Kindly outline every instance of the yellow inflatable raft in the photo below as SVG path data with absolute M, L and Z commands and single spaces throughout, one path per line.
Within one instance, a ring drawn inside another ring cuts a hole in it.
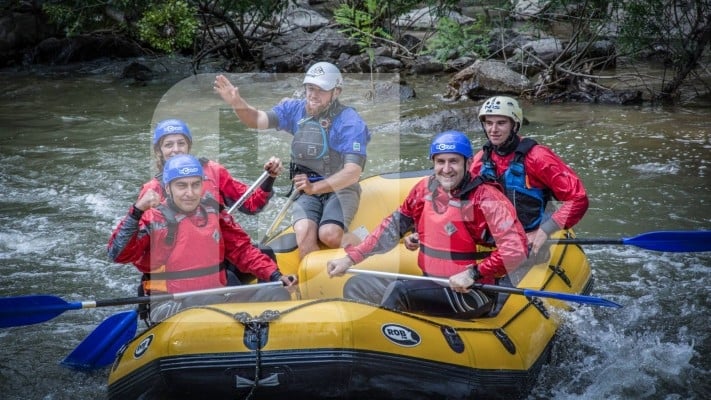
M 464 321 L 386 310 L 374 305 L 342 299 L 342 288 L 348 277 L 330 279 L 325 272 L 326 260 L 344 255 L 342 248 L 311 253 L 299 263 L 292 231 L 286 230 L 269 243 L 275 252 L 280 268 L 286 272 L 298 272 L 300 282 L 298 297 L 291 301 L 243 304 L 220 304 L 187 309 L 142 333 L 121 350 L 109 373 L 109 399 L 243 399 L 277 399 L 292 398 L 315 399 L 446 399 L 523 398 L 532 388 L 542 365 L 547 361 L 559 323 L 555 311 L 568 305 L 562 301 L 517 295 L 499 295 L 500 304 L 494 316 Z M 521 277 L 518 288 L 587 295 L 593 281 L 588 262 L 579 246 L 558 244 L 552 247 L 549 262 L 529 267 Z M 415 182 L 432 171 L 378 175 L 363 180 L 361 206 L 351 228 L 372 231 L 382 218 L 395 210 Z M 371 257 L 357 268 L 419 275 L 415 254 L 400 246 L 388 253 Z

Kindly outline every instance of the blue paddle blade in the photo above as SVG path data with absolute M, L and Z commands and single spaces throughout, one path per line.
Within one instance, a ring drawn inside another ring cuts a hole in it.
M 49 295 L 28 295 L 22 296 L 0 298 L 0 328 L 34 324 L 44 322 L 53 318 L 68 310 L 82 308 L 82 304 L 77 302 L 69 303 L 58 297 Z
M 711 251 L 711 231 L 659 231 L 646 233 L 630 238 L 622 239 L 622 244 L 628 244 L 651 250 L 666 252 L 698 252 Z
M 105 320 L 80 343 L 60 364 L 70 368 L 82 371 L 89 371 L 101 368 L 112 364 L 119 350 L 134 337 L 137 329 L 137 312 L 134 310 L 113 315 Z

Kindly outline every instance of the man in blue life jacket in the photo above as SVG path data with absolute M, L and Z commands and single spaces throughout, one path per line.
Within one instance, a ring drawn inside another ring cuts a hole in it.
M 588 199 L 584 185 L 574 170 L 549 148 L 529 138 L 522 137 L 519 132 L 523 121 L 523 113 L 518 101 L 510 97 L 502 96 L 495 96 L 484 101 L 478 113 L 487 141 L 481 150 L 475 154 L 469 170 L 472 175 L 481 175 L 486 178 L 495 180 L 503 186 L 506 195 L 514 205 L 519 219 L 526 231 L 531 252 L 534 256 L 541 252 L 540 259 L 547 259 L 548 248 L 545 244 L 551 234 L 561 229 L 571 228 L 581 220 L 588 208 Z M 552 199 L 561 203 L 560 207 L 554 210 L 547 209 L 548 204 Z
M 335 65 L 325 62 L 318 62 L 310 67 L 304 76 L 305 99 L 286 99 L 268 111 L 260 110 L 248 104 L 234 85 L 223 75 L 217 75 L 213 87 L 232 108 L 242 123 L 251 128 L 263 129 L 272 128 L 292 133 L 290 173 L 294 189 L 303 193 L 296 201 L 293 210 L 294 229 L 301 258 L 313 251 L 320 249 L 319 241 L 329 248 L 334 248 L 359 243 L 360 239 L 347 230 L 358 208 L 361 189 L 358 183 L 366 161 L 366 147 L 371 138 L 366 124 L 353 108 L 341 105 L 338 98 L 342 91 L 343 77 Z

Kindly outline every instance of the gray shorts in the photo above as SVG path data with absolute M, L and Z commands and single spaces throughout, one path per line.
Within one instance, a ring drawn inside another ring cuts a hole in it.
M 361 191 L 360 184 L 356 184 L 335 192 L 318 195 L 309 195 L 303 194 L 298 197 L 294 204 L 292 215 L 293 222 L 303 219 L 308 219 L 314 221 L 319 227 L 328 224 L 335 224 L 341 227 L 346 232 L 358 209 Z

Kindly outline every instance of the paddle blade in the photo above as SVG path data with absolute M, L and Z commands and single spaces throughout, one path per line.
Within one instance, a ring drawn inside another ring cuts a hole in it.
M 58 297 L 47 295 L 30 295 L 23 296 L 0 298 L 0 328 L 34 324 L 44 322 L 53 318 L 61 314 L 67 310 L 81 308 L 81 303 L 69 303 Z
M 636 246 L 641 248 L 665 252 L 698 252 L 711 251 L 711 231 L 658 231 L 645 233 L 631 238 L 622 239 L 622 243 Z
M 528 289 L 524 289 L 522 293 L 526 296 L 549 298 L 557 299 L 570 302 L 575 302 L 585 304 L 608 307 L 615 308 L 621 308 L 622 305 L 606 299 L 592 296 L 580 295 L 566 293 L 542 291 Z
M 60 364 L 70 368 L 85 371 L 89 371 L 101 368 L 112 364 L 118 351 L 135 336 L 137 328 L 137 312 L 134 310 L 113 315 L 105 320 L 80 343 Z

